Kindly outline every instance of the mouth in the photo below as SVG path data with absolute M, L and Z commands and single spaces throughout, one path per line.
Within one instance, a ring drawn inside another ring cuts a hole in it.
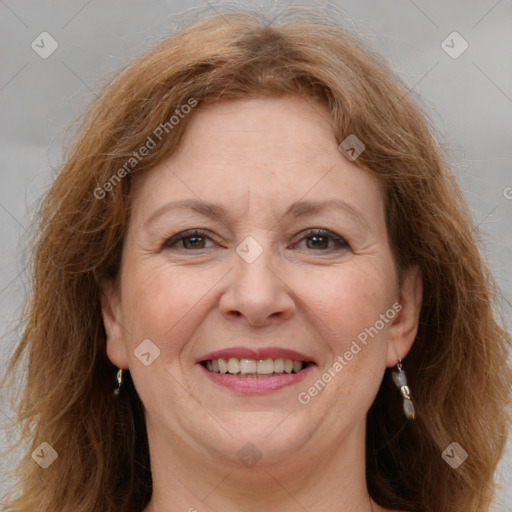
M 231 375 L 243 378 L 269 378 L 275 376 L 290 374 L 297 374 L 315 363 L 312 362 L 295 360 L 285 358 L 275 358 L 258 359 L 239 358 L 231 357 L 230 359 L 222 358 L 205 360 L 200 363 L 210 372 L 214 373 Z
M 271 393 L 300 382 L 309 375 L 317 364 L 311 357 L 293 350 L 272 347 L 255 349 L 246 347 L 238 347 L 212 352 L 207 354 L 196 361 L 206 376 L 213 382 L 238 394 L 251 395 Z

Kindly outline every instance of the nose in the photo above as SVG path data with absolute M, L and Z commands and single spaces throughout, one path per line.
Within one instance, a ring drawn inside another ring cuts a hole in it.
M 294 315 L 296 305 L 291 287 L 291 283 L 287 283 L 284 277 L 281 265 L 276 265 L 277 255 L 273 253 L 269 245 L 265 246 L 261 243 L 262 237 L 250 237 L 248 242 L 242 242 L 233 256 L 234 268 L 229 274 L 229 283 L 220 300 L 219 306 L 222 314 L 232 320 L 236 318 L 243 319 L 252 326 L 263 326 L 286 321 Z M 258 256 L 254 259 L 254 250 Z

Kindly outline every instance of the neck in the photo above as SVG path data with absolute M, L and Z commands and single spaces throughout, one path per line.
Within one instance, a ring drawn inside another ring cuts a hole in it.
M 287 454 L 275 462 L 265 463 L 265 455 L 253 467 L 246 467 L 238 461 L 228 460 L 202 454 L 185 443 L 169 443 L 168 436 L 166 441 L 148 426 L 153 484 L 153 497 L 144 512 L 174 512 L 178 510 L 190 512 L 227 512 L 271 510 L 278 512 L 295 512 L 299 510 L 318 512 L 327 510 L 339 512 L 379 512 L 383 510 L 370 499 L 366 486 L 365 471 L 365 424 L 359 425 L 341 439 L 329 453 L 319 453 L 312 449 L 305 450 L 303 454 Z

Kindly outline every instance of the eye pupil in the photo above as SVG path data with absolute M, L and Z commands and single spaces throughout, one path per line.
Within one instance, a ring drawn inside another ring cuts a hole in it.
M 310 237 L 310 240 L 314 240 L 315 241 L 314 246 L 317 247 L 325 247 L 325 243 L 322 245 L 320 245 L 317 243 L 316 242 L 324 240 L 323 241 L 325 242 L 327 237 L 319 235 L 315 235 Z
M 185 243 L 185 246 L 188 241 L 190 245 L 190 241 L 192 240 L 199 241 L 197 240 L 201 241 L 203 237 L 199 236 L 190 236 L 186 238 L 182 241 Z M 191 243 L 192 247 L 198 247 L 196 243 Z

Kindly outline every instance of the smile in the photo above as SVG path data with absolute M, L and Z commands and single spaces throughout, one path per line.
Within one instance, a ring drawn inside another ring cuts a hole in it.
M 296 374 L 303 370 L 309 363 L 301 361 L 283 358 L 279 358 L 273 359 L 269 358 L 256 360 L 257 359 L 237 358 L 232 357 L 228 359 L 223 358 L 208 360 L 202 363 L 211 373 L 234 375 L 245 378 L 268 378 L 273 376 L 291 374 Z
M 282 358 L 274 358 L 256 359 L 229 357 L 219 358 L 207 359 L 199 362 L 197 366 L 208 379 L 218 386 L 238 395 L 266 395 L 299 383 L 313 371 L 317 365 L 311 361 L 301 361 L 296 359 Z

